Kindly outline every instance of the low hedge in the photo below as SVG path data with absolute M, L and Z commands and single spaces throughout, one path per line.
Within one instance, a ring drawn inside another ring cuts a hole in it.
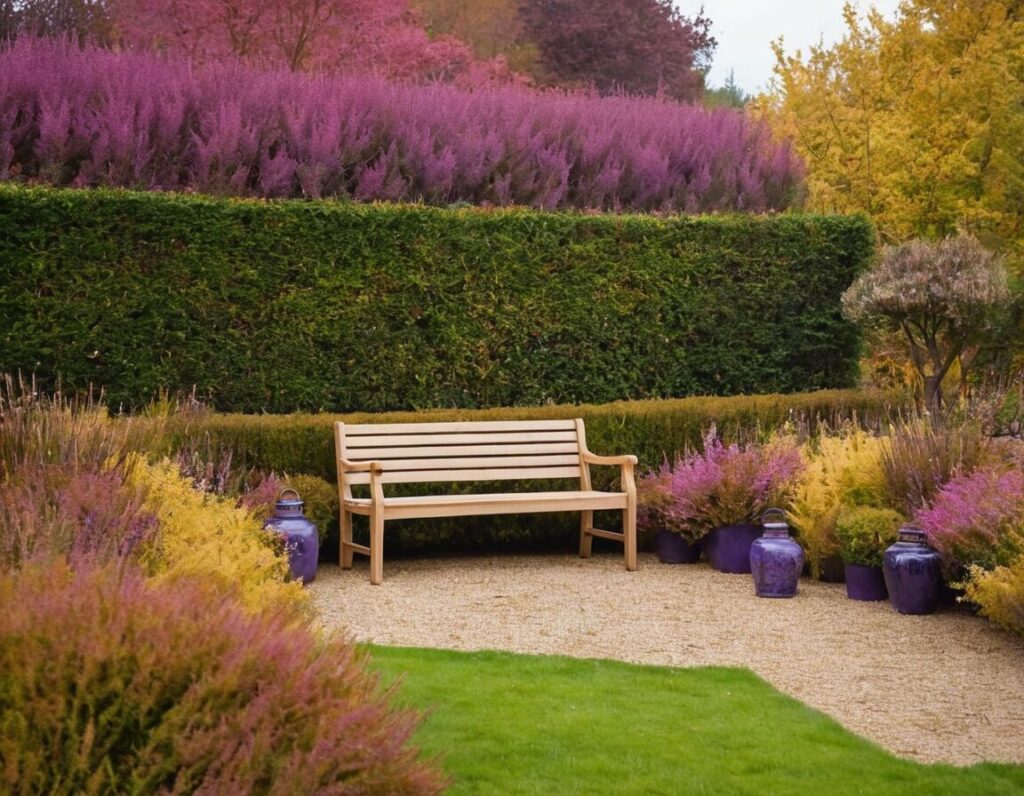
M 0 372 L 34 372 L 72 387 L 103 386 L 113 405 L 142 406 L 161 389 L 196 391 L 220 411 L 390 411 L 436 407 L 520 406 L 716 394 L 780 392 L 851 386 L 856 381 L 859 335 L 840 315 L 839 297 L 873 254 L 874 234 L 867 218 L 811 215 L 682 217 L 621 216 L 325 202 L 230 200 L 154 193 L 60 190 L 0 185 Z
M 724 439 L 748 438 L 769 433 L 786 425 L 812 433 L 822 421 L 834 424 L 852 420 L 869 426 L 882 423 L 903 404 L 900 394 L 873 391 L 837 390 L 807 393 L 619 402 L 602 405 L 555 405 L 532 408 L 343 414 L 246 415 L 213 413 L 171 416 L 167 428 L 173 447 L 199 443 L 204 450 L 231 452 L 233 464 L 292 475 L 305 473 L 336 483 L 332 426 L 333 422 L 428 422 L 466 420 L 584 418 L 589 445 L 597 454 L 631 453 L 640 457 L 640 468 L 651 468 L 689 446 L 696 446 L 712 423 Z M 388 554 L 447 548 L 481 547 L 493 544 L 530 546 L 565 546 L 576 534 L 576 517 L 564 515 L 505 516 L 391 523 L 388 527 Z M 592 469 L 596 489 L 611 486 L 618 473 L 615 468 L 596 467 Z M 459 484 L 450 488 L 467 492 L 480 486 Z M 501 489 L 516 488 L 506 481 Z M 330 531 L 336 535 L 336 520 Z

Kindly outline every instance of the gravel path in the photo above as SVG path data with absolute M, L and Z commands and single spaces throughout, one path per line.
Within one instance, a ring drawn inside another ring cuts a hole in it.
M 425 559 L 385 561 L 385 582 L 380 588 L 369 585 L 366 560 L 358 557 L 353 571 L 323 566 L 311 591 L 325 626 L 346 629 L 361 641 L 465 650 L 494 649 L 537 654 L 555 654 L 677 666 L 722 665 L 748 667 L 782 691 L 832 716 L 846 727 L 901 756 L 921 761 L 969 764 L 987 760 L 1024 763 L 1024 643 L 975 616 L 952 610 L 925 617 L 899 616 L 886 604 L 848 601 L 843 586 L 803 580 L 796 600 L 756 599 L 749 577 L 716 573 L 705 564 L 674 566 L 660 564 L 652 554 L 642 554 L 638 572 L 625 573 L 619 556 L 597 554 L 589 562 L 566 554 Z

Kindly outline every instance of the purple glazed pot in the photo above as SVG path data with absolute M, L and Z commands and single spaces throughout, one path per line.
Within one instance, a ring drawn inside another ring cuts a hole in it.
M 804 562 L 803 550 L 798 543 L 789 537 L 789 529 L 782 511 L 775 509 L 766 510 L 763 520 L 764 534 L 752 543 L 749 555 L 756 595 L 760 597 L 773 598 L 789 598 L 795 596 Z
M 317 568 L 319 540 L 316 525 L 304 516 L 303 509 L 304 503 L 294 489 L 285 489 L 276 503 L 274 515 L 265 523 L 265 527 L 280 534 L 283 538 L 288 557 L 292 578 L 306 584 L 314 580 Z M 292 493 L 294 498 L 286 499 L 287 493 Z
M 665 530 L 658 530 L 655 535 L 656 550 L 660 561 L 664 563 L 672 564 L 695 563 L 700 559 L 700 543 L 689 543 L 681 535 Z
M 846 563 L 845 568 L 845 579 L 848 598 L 861 601 L 879 601 L 887 599 L 888 594 L 883 573 L 881 567 L 870 566 Z
M 901 528 L 897 542 L 885 551 L 883 563 L 884 577 L 892 606 L 901 614 L 920 615 L 934 613 L 939 603 L 941 578 L 941 556 L 927 544 L 927 537 L 923 531 L 913 528 Z
M 713 568 L 721 572 L 736 574 L 751 574 L 750 550 L 753 543 L 761 534 L 760 525 L 740 524 L 714 529 L 704 539 L 704 550 Z

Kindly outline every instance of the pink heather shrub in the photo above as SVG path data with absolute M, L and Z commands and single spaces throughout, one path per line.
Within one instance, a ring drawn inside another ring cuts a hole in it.
M 945 484 L 928 506 L 917 513 L 916 522 L 928 535 L 930 543 L 954 566 L 978 566 L 989 569 L 1002 564 L 1007 564 L 1024 551 L 1024 473 L 1016 469 L 1003 472 L 983 469 L 953 479 Z
M 660 522 L 665 529 L 679 533 L 691 541 L 696 541 L 715 528 L 728 525 L 758 521 L 762 511 L 773 506 L 785 508 L 791 488 L 802 467 L 799 451 L 792 443 L 778 439 L 767 445 L 724 445 L 713 429 L 705 436 L 702 453 L 692 452 L 678 459 L 674 465 L 664 464 L 660 471 L 646 476 L 642 492 L 649 496 L 641 510 L 645 523 Z
M 239 506 L 247 509 L 260 519 L 265 521 L 273 515 L 277 500 L 286 485 L 276 474 L 270 473 L 263 476 L 249 489 L 241 494 L 238 501 Z
M 18 568 L 30 562 L 60 558 L 76 568 L 113 560 L 126 561 L 145 543 L 154 538 L 157 531 L 157 518 L 143 507 L 144 493 L 125 485 L 121 469 L 73 473 L 55 465 L 22 468 L 15 477 L 0 481 L 0 572 Z
M 1 673 L 0 791 L 7 793 L 83 793 L 356 794 L 435 794 L 444 783 L 408 743 L 416 716 L 389 708 L 387 698 L 347 640 L 321 640 L 286 613 L 252 615 L 233 600 L 186 579 L 158 586 L 129 571 L 119 575 L 110 568 L 74 573 L 57 564 L 0 577 L 0 669 Z
M 296 197 L 507 205 L 616 211 L 706 212 L 783 210 L 799 197 L 803 168 L 787 143 L 776 142 L 766 125 L 729 108 L 712 110 L 655 99 L 534 92 L 515 87 L 467 91 L 440 84 L 418 86 L 388 83 L 372 77 L 313 77 L 222 63 L 193 68 L 184 61 L 22 37 L 0 51 L 0 178 L 78 186 L 110 186 L 264 197 Z

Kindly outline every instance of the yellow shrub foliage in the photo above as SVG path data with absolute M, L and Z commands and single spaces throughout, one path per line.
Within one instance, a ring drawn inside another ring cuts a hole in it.
M 179 472 L 177 467 L 169 461 L 152 464 L 136 458 L 129 469 L 129 480 L 146 491 L 146 507 L 159 518 L 159 540 L 145 552 L 143 562 L 149 574 L 158 581 L 175 580 L 182 577 L 195 577 L 228 590 L 235 590 L 244 605 L 255 612 L 270 609 L 294 609 L 302 613 L 308 605 L 308 597 L 298 582 L 286 581 L 288 566 L 286 557 L 272 534 L 264 530 L 260 521 L 229 499 L 197 491 Z
M 966 586 L 966 598 L 980 606 L 980 613 L 999 626 L 1024 636 L 1024 556 L 1020 556 L 1010 566 L 999 566 L 989 572 L 979 567 L 972 567 Z
M 881 461 L 882 440 L 860 429 L 848 428 L 833 434 L 826 434 L 805 449 L 806 468 L 796 486 L 789 517 L 805 550 L 814 578 L 820 577 L 822 561 L 840 550 L 835 533 L 836 520 L 843 505 L 884 506 L 885 484 Z

